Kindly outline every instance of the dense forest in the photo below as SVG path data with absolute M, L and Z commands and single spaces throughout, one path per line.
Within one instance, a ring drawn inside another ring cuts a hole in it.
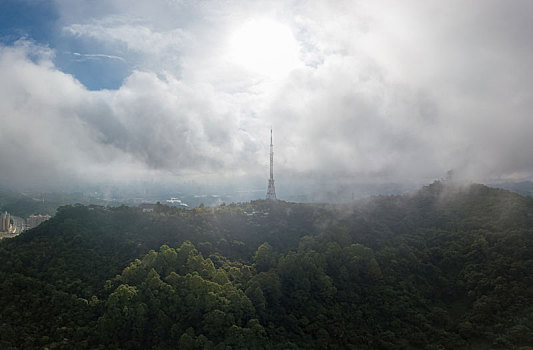
M 62 206 L 51 220 L 15 238 L 0 241 L 0 349 L 437 349 L 533 349 L 533 198 L 481 185 L 461 186 L 436 182 L 412 194 L 374 197 L 346 205 L 297 204 L 280 201 L 257 201 L 188 210 L 159 205 L 149 214 L 136 207 Z

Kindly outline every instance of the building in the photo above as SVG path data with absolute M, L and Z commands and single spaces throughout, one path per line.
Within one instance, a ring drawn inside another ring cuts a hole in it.
M 0 232 L 10 232 L 11 230 L 11 219 L 10 215 L 7 211 L 2 214 L 1 219 Z
M 43 222 L 48 220 L 52 217 L 49 215 L 44 215 L 38 214 L 40 215 L 30 215 L 26 220 L 26 229 L 31 229 L 38 226 L 39 225 Z
M 142 212 L 153 212 L 154 210 L 155 204 L 147 203 L 143 203 L 138 205 L 138 207 L 142 209 Z

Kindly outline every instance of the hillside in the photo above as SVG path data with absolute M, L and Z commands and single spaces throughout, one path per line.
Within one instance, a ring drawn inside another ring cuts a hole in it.
M 273 349 L 347 349 L 531 349 L 533 329 L 533 198 L 479 185 L 457 186 L 436 182 L 409 195 L 376 197 L 346 205 L 318 205 L 263 201 L 188 210 L 158 205 L 152 214 L 133 207 L 62 206 L 54 218 L 15 238 L 0 242 L 0 345 L 1 349 Z

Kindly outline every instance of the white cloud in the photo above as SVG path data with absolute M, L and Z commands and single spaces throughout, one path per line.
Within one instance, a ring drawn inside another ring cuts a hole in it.
M 265 175 L 268 164 L 268 128 L 273 125 L 276 151 L 276 170 L 299 178 L 348 178 L 357 181 L 430 181 L 452 168 L 473 180 L 492 178 L 533 178 L 533 159 L 528 155 L 533 143 L 529 133 L 533 130 L 531 81 L 533 45 L 529 37 L 533 21 L 529 3 L 471 2 L 405 2 L 385 1 L 369 2 L 333 1 L 251 2 L 247 1 L 213 2 L 116 2 L 112 5 L 97 0 L 89 18 L 85 18 L 68 2 L 60 2 L 65 35 L 94 40 L 117 51 L 102 50 L 85 55 L 108 55 L 135 61 L 134 71 L 117 90 L 92 92 L 53 66 L 53 51 L 23 42 L 17 47 L 0 49 L 1 107 L 3 127 L 0 131 L 0 161 L 17 154 L 23 161 L 2 172 L 3 179 L 23 179 L 34 167 L 44 168 L 43 175 L 62 174 L 67 177 L 102 176 L 112 173 L 139 176 L 154 172 L 191 176 Z M 266 18 L 288 28 L 298 43 L 299 62 L 274 80 L 261 76 L 225 59 L 231 35 L 250 18 Z M 21 143 L 20 134 L 29 135 L 29 141 Z
M 126 62 L 124 58 L 119 56 L 102 54 L 82 54 L 74 51 L 73 55 L 80 58 L 81 59 L 101 59 L 101 58 L 114 60 L 118 60 L 124 62 Z
M 2 118 L 0 157 L 8 166 L 3 169 L 0 180 L 4 183 L 51 182 L 70 180 L 91 180 L 141 178 L 157 172 L 185 176 L 219 172 L 224 174 L 243 170 L 239 155 L 248 136 L 238 131 L 237 122 L 238 113 L 206 87 L 186 86 L 171 76 L 159 77 L 154 73 L 134 72 L 118 91 L 89 91 L 71 76 L 58 71 L 47 58 L 32 62 L 28 56 L 35 47 L 26 43 L 19 47 L 4 47 L 0 49 L 0 73 L 4 78 L 0 84 L 0 114 Z M 245 151 L 254 152 L 253 148 Z M 39 48 L 46 53 L 50 51 Z
M 180 58 L 187 41 L 193 40 L 187 32 L 179 28 L 165 31 L 156 31 L 151 28 L 149 23 L 133 18 L 117 16 L 111 16 L 101 19 L 97 19 L 85 24 L 72 24 L 64 27 L 63 31 L 65 35 L 88 38 L 104 43 L 107 48 L 112 48 L 123 55 L 129 55 L 137 68 L 159 72 L 164 71 L 179 73 L 181 66 Z

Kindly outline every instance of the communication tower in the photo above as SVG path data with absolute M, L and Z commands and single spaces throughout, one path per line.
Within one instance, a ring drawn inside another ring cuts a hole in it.
M 268 183 L 268 188 L 266 198 L 268 200 L 274 200 L 278 199 L 276 197 L 274 181 L 273 172 L 273 153 L 272 132 L 272 128 L 271 130 L 271 134 L 270 153 L 270 177 Z

